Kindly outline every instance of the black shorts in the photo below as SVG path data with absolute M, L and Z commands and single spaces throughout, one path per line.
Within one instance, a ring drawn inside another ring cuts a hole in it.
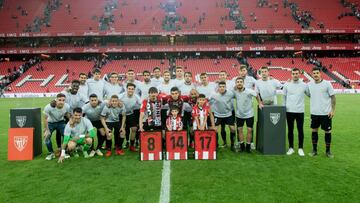
M 231 116 L 227 117 L 221 118 L 218 117 L 215 117 L 215 125 L 218 126 L 222 124 L 233 126 L 235 122 L 235 117 Z
M 330 131 L 332 128 L 332 119 L 331 119 L 326 115 L 311 115 L 311 127 L 312 129 L 319 128 L 321 125 L 321 129 L 325 131 Z
M 118 122 L 106 122 L 107 127 L 111 130 L 114 129 L 120 129 L 121 127 L 122 120 L 121 122 L 121 120 Z
M 136 127 L 138 126 L 138 123 L 139 119 L 136 120 L 136 118 L 134 114 L 135 113 L 128 115 L 126 117 L 126 126 L 127 128 Z
M 91 122 L 93 126 L 94 127 L 98 130 L 102 128 L 104 128 L 104 127 L 101 122 L 102 121 L 98 120 L 96 121 L 91 121 Z
M 162 129 L 166 130 L 166 124 L 167 114 L 168 110 L 166 109 L 161 109 L 161 119 Z
M 243 119 L 241 118 L 236 117 L 236 123 L 238 128 L 241 127 L 245 126 L 244 125 L 245 122 L 247 127 L 248 128 L 253 128 L 254 122 L 254 117 L 246 118 Z
M 144 122 L 146 123 L 143 123 L 143 129 L 146 131 L 159 131 L 163 130 L 163 127 L 161 126 L 149 126 L 148 123 Z
M 133 113 L 135 117 L 135 119 L 137 122 L 138 124 L 140 113 L 140 109 L 135 109 L 133 112 Z
M 193 125 L 192 119 L 191 112 L 186 112 L 185 110 L 184 115 L 182 118 L 182 120 L 184 127 L 184 129 L 187 129 L 187 125 L 188 126 L 192 127 Z

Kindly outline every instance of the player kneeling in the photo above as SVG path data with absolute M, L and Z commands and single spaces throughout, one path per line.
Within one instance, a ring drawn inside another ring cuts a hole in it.
M 76 151 L 77 146 L 80 146 L 83 150 L 83 154 L 85 158 L 88 158 L 89 156 L 87 152 L 92 144 L 92 139 L 95 137 L 96 133 L 95 129 L 88 118 L 82 117 L 82 109 L 80 108 L 76 108 L 73 110 L 73 114 L 69 121 L 65 127 L 64 134 L 64 139 L 63 141 L 61 154 L 59 158 L 58 163 L 62 163 L 64 160 L 66 147 L 69 153 L 70 152 Z

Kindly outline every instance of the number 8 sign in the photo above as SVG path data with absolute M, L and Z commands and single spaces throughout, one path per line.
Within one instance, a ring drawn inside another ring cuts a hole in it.
M 140 144 L 141 142 L 140 149 L 140 157 L 141 161 L 148 160 L 162 160 L 162 136 L 160 131 L 156 131 L 152 132 L 141 132 L 140 135 Z
M 216 158 L 216 132 L 214 131 L 209 130 L 207 131 L 195 131 L 194 139 L 195 141 L 195 160 L 215 160 Z
M 168 131 L 170 132 L 166 132 L 166 159 L 169 160 L 186 160 L 188 159 L 187 152 L 188 141 L 187 140 L 187 132 L 185 131 Z

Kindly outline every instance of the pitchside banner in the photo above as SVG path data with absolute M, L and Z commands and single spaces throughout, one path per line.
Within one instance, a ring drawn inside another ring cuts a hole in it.
M 169 160 L 186 160 L 188 159 L 187 148 L 188 150 L 188 145 L 187 132 L 185 131 L 169 131 L 167 132 L 166 133 L 166 159 Z
M 34 128 L 11 128 L 9 129 L 8 140 L 8 160 L 33 160 L 33 138 Z
M 216 132 L 212 130 L 207 130 L 209 131 L 195 131 L 194 139 L 195 141 L 195 160 L 215 160 L 216 158 L 216 144 L 217 146 L 216 139 Z
M 140 135 L 140 157 L 141 161 L 150 160 L 162 160 L 162 135 L 160 131 L 154 131 L 152 132 L 141 132 Z

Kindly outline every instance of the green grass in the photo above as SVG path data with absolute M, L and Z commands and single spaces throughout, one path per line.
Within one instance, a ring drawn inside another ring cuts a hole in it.
M 333 121 L 333 141 L 332 150 L 336 158 L 327 159 L 324 154 L 324 140 L 323 131 L 319 135 L 319 156 L 314 158 L 307 156 L 302 158 L 296 155 L 288 156 L 265 156 L 257 153 L 249 154 L 235 154 L 228 149 L 221 149 L 218 153 L 218 161 L 171 161 L 171 202 L 238 202 L 242 201 L 251 202 L 358 202 L 360 197 L 358 190 L 360 186 L 360 160 L 359 156 L 360 140 L 359 120 L 360 116 L 360 97 L 356 95 L 338 95 L 336 115 Z M 16 162 L 7 162 L 7 130 L 9 126 L 9 109 L 20 107 L 43 107 L 50 99 L 0 99 L 0 115 L 6 115 L 1 118 L 0 127 L 0 202 L 115 202 L 159 202 L 162 162 L 140 162 L 137 154 L 129 153 L 122 157 L 100 158 L 96 157 L 92 159 L 86 160 L 81 157 L 77 159 L 73 158 L 60 165 L 54 161 L 44 161 L 45 154 L 36 158 L 32 161 Z M 311 146 L 308 105 L 305 122 L 305 153 L 310 152 Z

